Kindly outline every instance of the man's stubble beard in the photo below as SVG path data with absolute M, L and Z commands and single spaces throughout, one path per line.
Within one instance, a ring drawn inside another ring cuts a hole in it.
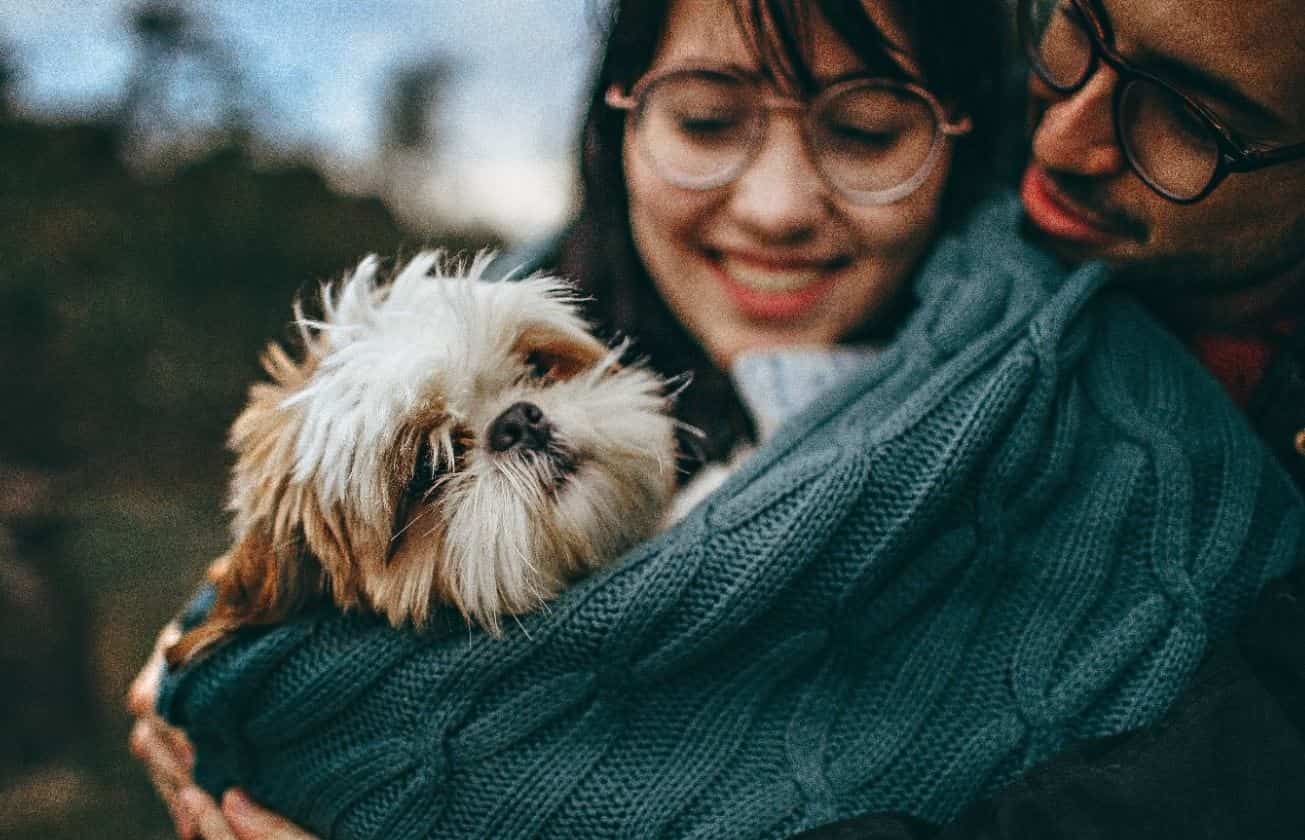
M 1238 332 L 1258 329 L 1265 325 L 1305 317 L 1305 216 L 1272 243 L 1257 242 L 1254 249 L 1234 243 L 1228 249 L 1200 255 L 1166 255 L 1112 264 L 1112 281 L 1131 290 L 1152 313 L 1178 331 L 1209 330 Z M 1021 235 L 1057 255 L 1068 267 L 1092 260 L 1089 254 L 1054 240 L 1024 217 L 1021 221 Z
M 1271 285 L 1293 271 L 1299 273 L 1305 266 L 1305 215 L 1271 243 L 1255 242 L 1253 249 L 1242 243 L 1230 243 L 1227 248 L 1199 254 L 1165 254 L 1120 262 L 1106 260 L 1116 281 L 1137 289 L 1220 296 L 1240 292 L 1248 292 Z M 1041 230 L 1026 217 L 1021 217 L 1021 235 L 1058 256 L 1067 266 L 1092 261 L 1092 255 L 1086 251 L 1059 242 Z

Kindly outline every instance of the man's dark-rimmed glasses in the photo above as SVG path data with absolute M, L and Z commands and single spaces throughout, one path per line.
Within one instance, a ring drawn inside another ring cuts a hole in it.
M 1113 37 L 1107 21 L 1090 0 L 1019 0 L 1018 17 L 1021 41 L 1034 71 L 1043 82 L 1063 96 L 1079 91 L 1096 71 L 1098 58 L 1119 75 L 1113 96 L 1113 121 L 1117 142 L 1134 172 L 1155 192 L 1177 203 L 1193 203 L 1205 197 L 1231 172 L 1247 172 L 1305 157 L 1305 142 L 1273 147 L 1243 141 L 1206 107 L 1159 78 L 1131 65 L 1112 48 Z

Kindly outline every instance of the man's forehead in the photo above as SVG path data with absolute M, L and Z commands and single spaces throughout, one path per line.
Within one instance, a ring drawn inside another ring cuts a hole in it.
M 1130 59 L 1164 77 L 1169 69 L 1186 78 L 1177 80 L 1197 98 L 1228 99 L 1217 94 L 1224 89 L 1264 106 L 1284 123 L 1274 127 L 1288 132 L 1291 140 L 1305 130 L 1305 19 L 1300 0 L 1098 0 L 1112 27 L 1117 48 Z

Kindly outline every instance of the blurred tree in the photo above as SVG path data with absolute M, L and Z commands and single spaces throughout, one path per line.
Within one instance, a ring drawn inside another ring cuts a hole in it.
M 442 226 L 438 213 L 429 201 L 429 191 L 440 171 L 439 157 L 442 135 L 438 118 L 443 109 L 444 94 L 454 74 L 452 65 L 443 57 L 435 55 L 399 67 L 391 76 L 384 105 L 384 128 L 380 158 L 382 191 L 387 202 L 410 226 L 433 232 Z
M 120 141 L 135 163 L 168 169 L 217 145 L 243 142 L 248 133 L 245 83 L 235 59 L 200 21 L 189 0 L 145 0 L 129 14 L 129 24 L 140 48 L 116 122 L 120 131 Z
M 6 42 L 0 39 L 0 119 L 7 117 L 12 109 L 11 101 L 12 87 L 17 75 L 11 58 L 10 47 Z
M 71 750 L 95 731 L 100 715 L 93 701 L 87 597 L 60 557 L 60 541 L 68 523 L 54 495 L 49 477 L 41 471 L 15 469 L 0 461 L 0 659 L 6 675 L 7 689 L 0 693 L 0 786 Z
M 110 121 L 43 123 L 0 106 L 0 388 L 5 397 L 0 417 L 0 672 L 25 687 L 0 702 L 0 836 L 6 838 L 165 837 L 166 816 L 124 749 L 127 725 L 120 697 L 158 629 L 226 539 L 220 502 L 227 463 L 221 440 L 250 383 L 261 376 L 255 359 L 267 338 L 288 338 L 291 297 L 338 276 L 366 253 L 412 252 L 423 240 L 466 251 L 494 243 L 490 230 L 449 230 L 435 215 L 422 215 L 422 230 L 404 226 L 378 197 L 340 195 L 308 161 L 255 164 L 247 142 L 248 93 L 222 40 L 197 21 L 198 3 L 151 1 L 136 7 L 130 21 L 140 46 L 129 89 Z M 389 91 L 385 147 L 428 164 L 438 156 L 440 100 L 451 72 L 443 61 L 429 61 L 403 71 Z M 60 790 L 59 806 L 25 829 L 6 821 L 6 779 L 52 761 L 67 762 L 89 781 L 81 789 L 59 774 L 32 791 Z M 166 178 L 139 178 L 144 158 L 124 160 L 122 142 L 168 143 L 124 149 L 162 154 Z M 7 58 L 0 38 L 0 98 L 22 70 Z M 416 185 L 396 180 L 391 195 L 416 192 Z M 48 503 L 35 505 L 37 484 L 49 485 Z M 50 734 L 54 717 L 78 722 Z M 23 500 L 23 509 L 4 507 L 7 498 Z
M 447 60 L 438 56 L 433 56 L 401 68 L 394 74 L 386 104 L 386 135 L 384 139 L 384 148 L 426 156 L 433 156 L 438 147 L 439 134 L 435 116 L 442 110 L 443 93 L 452 76 L 452 68 Z

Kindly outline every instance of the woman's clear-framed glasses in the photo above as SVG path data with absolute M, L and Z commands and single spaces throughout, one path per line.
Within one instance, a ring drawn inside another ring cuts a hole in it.
M 969 117 L 951 121 L 937 98 L 915 83 L 883 78 L 852 79 L 831 85 L 809 100 L 780 96 L 756 78 L 718 69 L 686 68 L 643 78 L 627 93 L 615 85 L 605 93 L 608 106 L 630 112 L 637 147 L 659 177 L 681 188 L 710 190 L 734 181 L 746 170 L 764 145 L 771 112 L 788 112 L 800 118 L 809 157 L 827 184 L 850 202 L 862 205 L 886 205 L 902 200 L 917 190 L 937 166 L 949 139 L 972 131 Z
M 1097 70 L 1099 60 L 1112 68 L 1119 77 L 1113 93 L 1113 124 L 1117 142 L 1132 170 L 1155 192 L 1174 202 L 1186 204 L 1202 200 L 1231 172 L 1247 172 L 1305 157 L 1305 143 L 1269 147 L 1244 141 L 1206 107 L 1161 79 L 1129 64 L 1112 46 L 1113 37 L 1105 19 L 1088 0 L 1018 0 L 1018 22 L 1021 41 L 1035 73 L 1053 90 L 1069 96 L 1081 89 Z

